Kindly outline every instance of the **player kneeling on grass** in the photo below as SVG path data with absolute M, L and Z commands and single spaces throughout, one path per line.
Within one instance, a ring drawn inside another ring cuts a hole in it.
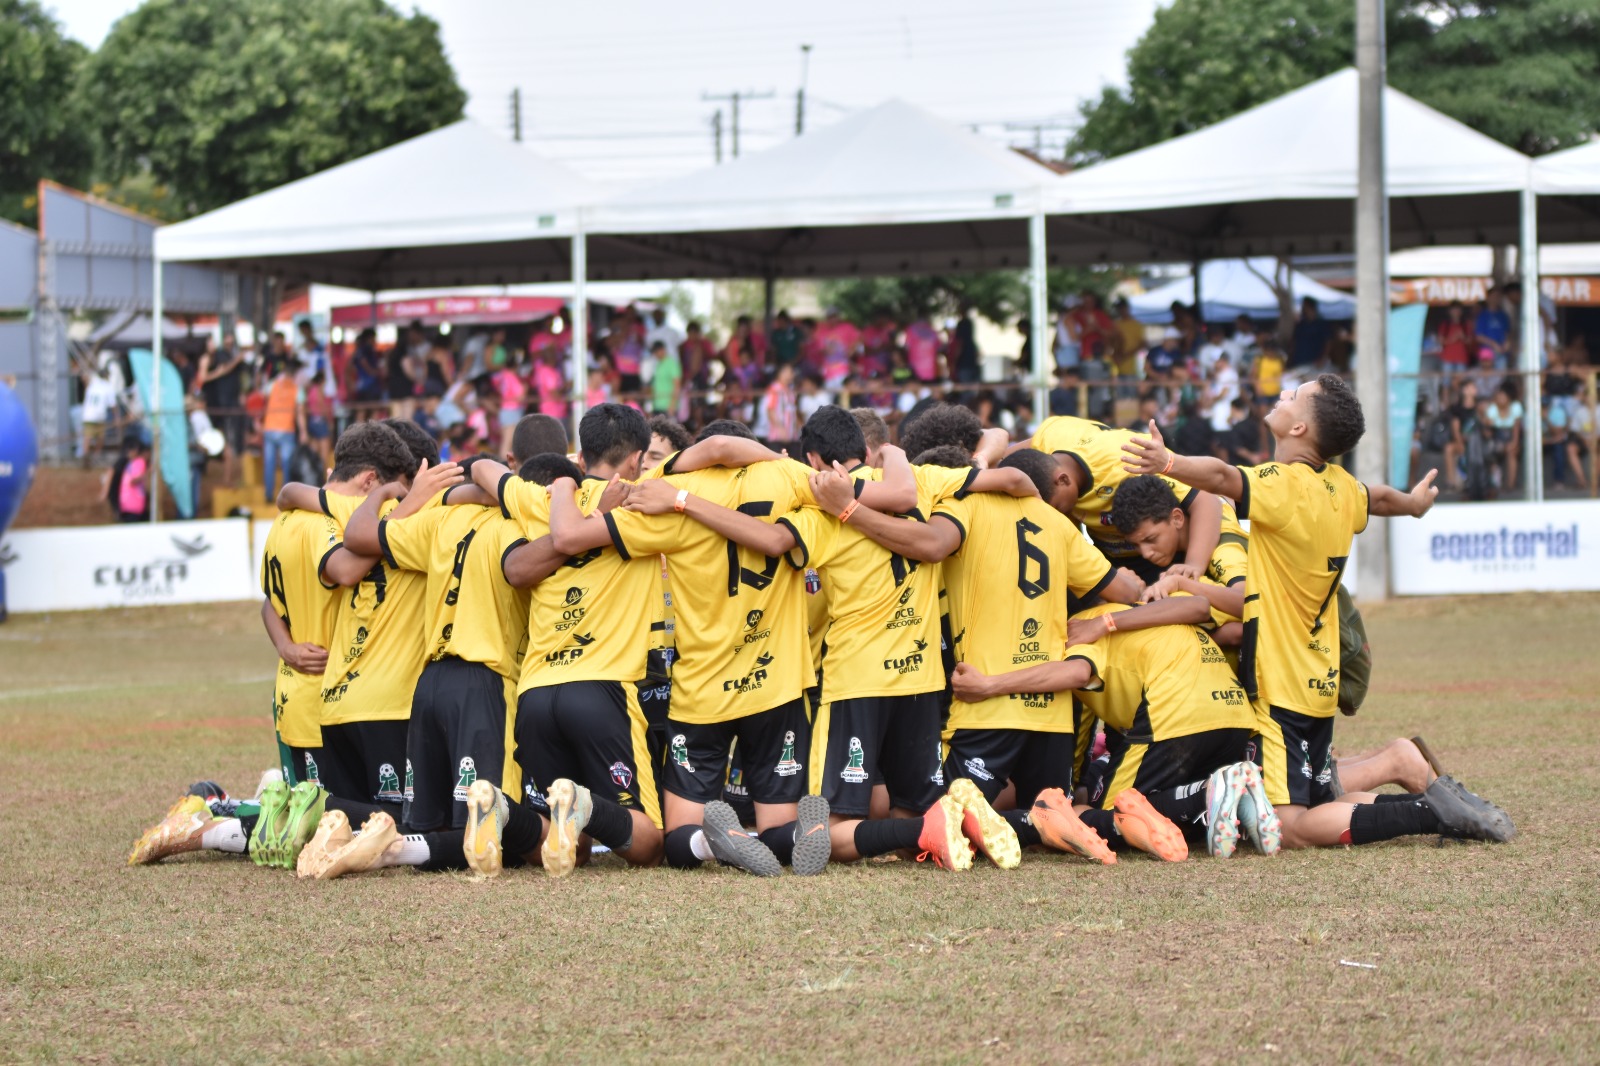
M 1251 522 L 1240 681 L 1255 702 L 1266 791 L 1282 819 L 1285 847 L 1372 843 L 1407 835 L 1436 833 L 1489 840 L 1508 840 L 1515 833 L 1507 814 L 1443 776 L 1419 794 L 1348 793 L 1334 798 L 1331 724 L 1338 709 L 1341 633 L 1336 597 L 1354 536 L 1366 527 L 1369 515 L 1422 517 L 1437 496 L 1433 470 L 1409 493 L 1360 482 L 1330 461 L 1353 450 L 1365 432 L 1364 413 L 1350 385 L 1334 375 L 1323 375 L 1283 394 L 1265 420 L 1275 440 L 1273 461 L 1253 467 L 1235 467 L 1214 458 L 1178 456 L 1168 450 L 1153 422 L 1148 438 L 1133 437 L 1123 448 L 1129 473 L 1158 474 L 1236 501 L 1238 517 Z

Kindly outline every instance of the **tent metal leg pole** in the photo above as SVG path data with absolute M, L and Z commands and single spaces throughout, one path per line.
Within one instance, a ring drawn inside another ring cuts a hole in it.
M 763 278 L 763 331 L 770 333 L 772 327 L 775 311 L 775 288 L 776 278 L 769 274 Z
M 1525 416 L 1524 436 L 1525 440 L 1524 476 L 1528 487 L 1527 499 L 1535 502 L 1544 500 L 1541 379 L 1543 330 L 1540 309 L 1540 277 L 1537 232 L 1537 197 L 1531 186 L 1521 192 L 1521 239 L 1519 258 L 1522 292 L 1521 367 L 1526 385 L 1523 401 Z
M 150 520 L 155 523 L 161 520 L 160 497 L 161 493 L 162 405 L 162 375 L 164 348 L 164 331 L 163 327 L 164 305 L 163 264 L 158 256 L 154 261 L 154 275 L 152 285 L 152 373 L 150 389 L 150 409 L 148 413 L 152 435 L 152 446 L 147 468 L 149 479 Z M 118 486 L 111 486 L 114 494 Z
M 572 239 L 571 257 L 573 276 L 573 292 L 571 314 L 572 339 L 571 344 L 572 376 L 572 426 L 571 443 L 574 451 L 578 450 L 578 430 L 583 414 L 587 395 L 588 357 L 588 314 L 586 290 L 586 238 L 580 221 L 578 229 Z
M 1197 323 L 1203 331 L 1205 320 L 1203 309 L 1202 277 L 1203 259 L 1197 257 L 1191 263 L 1193 283 L 1193 314 Z
M 1387 332 L 1389 309 L 1388 261 L 1390 236 L 1384 146 L 1385 46 L 1383 0 L 1359 0 L 1357 5 L 1358 133 L 1358 192 L 1356 204 L 1356 277 L 1357 391 L 1367 422 L 1367 432 L 1356 452 L 1356 476 L 1368 484 L 1385 484 L 1389 463 L 1389 409 Z M 1390 587 L 1387 519 L 1373 517 L 1361 542 L 1358 558 L 1358 593 L 1363 601 L 1387 600 Z
M 1029 302 L 1031 374 L 1034 380 L 1033 410 L 1035 427 L 1048 415 L 1048 368 L 1050 364 L 1049 351 L 1046 343 L 1047 301 L 1047 272 L 1046 219 L 1042 210 L 1034 213 L 1029 220 Z

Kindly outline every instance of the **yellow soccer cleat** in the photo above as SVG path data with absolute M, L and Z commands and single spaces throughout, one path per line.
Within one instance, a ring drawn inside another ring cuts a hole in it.
M 1003 869 L 1014 869 L 1021 863 L 1021 848 L 1015 831 L 990 805 L 979 788 L 969 779 L 962 778 L 952 782 L 947 794 L 960 805 L 963 811 L 962 830 L 977 851 L 981 851 L 997 866 Z
M 331 880 L 346 874 L 380 869 L 387 865 L 385 859 L 401 846 L 401 838 L 390 815 L 385 812 L 379 812 L 370 816 L 358 834 L 332 854 L 326 866 L 315 874 L 316 880 Z
M 469 866 L 479 878 L 493 878 L 501 872 L 503 860 L 501 839 L 509 813 L 509 801 L 501 791 L 487 781 L 478 778 L 469 788 L 467 795 L 467 820 L 462 848 Z
M 333 810 L 325 813 L 319 821 L 316 831 L 312 838 L 300 852 L 297 859 L 296 870 L 297 876 L 302 879 L 316 878 L 331 862 L 335 854 L 351 842 L 353 835 L 347 816 L 343 811 Z
M 548 833 L 541 847 L 541 858 L 547 875 L 558 878 L 571 874 L 576 867 L 579 838 L 587 824 L 592 810 L 592 800 L 588 789 L 564 778 L 554 781 L 545 794 L 550 812 Z
M 176 802 L 159 823 L 148 830 L 139 838 L 128 858 L 128 865 L 151 864 L 173 855 L 200 850 L 203 832 L 218 820 L 214 818 L 205 799 L 199 796 L 188 795 Z

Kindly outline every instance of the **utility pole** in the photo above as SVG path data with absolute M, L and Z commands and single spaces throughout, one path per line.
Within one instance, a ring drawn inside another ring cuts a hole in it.
M 795 132 L 797 136 L 803 135 L 804 129 L 805 98 L 808 79 L 809 57 L 812 46 L 808 44 L 801 44 L 802 62 L 802 69 L 800 83 L 796 96 L 796 109 Z
M 731 118 L 732 124 L 731 135 L 732 157 L 736 159 L 740 156 L 739 142 L 740 130 L 740 100 L 758 100 L 774 98 L 775 94 L 772 90 L 758 93 L 753 91 L 740 92 L 736 91 L 728 94 L 716 94 L 702 93 L 703 101 L 721 101 L 726 100 L 731 102 Z M 720 119 L 717 127 L 720 129 Z
M 1358 110 L 1358 184 L 1356 208 L 1357 392 L 1367 420 L 1367 433 L 1356 453 L 1356 477 L 1369 484 L 1387 483 L 1389 467 L 1389 448 L 1402 445 L 1390 440 L 1387 333 L 1389 310 L 1388 262 L 1390 234 L 1385 158 L 1385 120 L 1386 50 L 1383 0 L 1358 0 L 1356 7 L 1356 61 L 1359 83 Z M 1387 600 L 1390 586 L 1388 519 L 1372 518 L 1358 554 L 1358 591 L 1363 602 Z
M 723 162 L 722 144 L 723 122 L 723 112 L 719 109 L 713 113 L 711 121 L 715 163 L 719 165 Z
M 511 91 L 511 119 L 513 140 L 520 143 L 522 139 L 522 116 L 520 86 Z

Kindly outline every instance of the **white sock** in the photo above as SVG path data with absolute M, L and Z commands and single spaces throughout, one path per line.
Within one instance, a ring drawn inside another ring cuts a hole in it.
M 201 841 L 202 849 L 242 854 L 247 851 L 249 837 L 243 830 L 240 819 L 225 819 L 203 831 Z
M 707 841 L 703 830 L 697 830 L 691 838 L 690 844 L 693 855 L 703 861 L 712 861 L 715 857 Z
M 425 864 L 431 857 L 431 851 L 423 836 L 409 833 L 401 838 L 401 845 L 397 855 L 386 856 L 385 865 L 408 866 L 419 866 Z

